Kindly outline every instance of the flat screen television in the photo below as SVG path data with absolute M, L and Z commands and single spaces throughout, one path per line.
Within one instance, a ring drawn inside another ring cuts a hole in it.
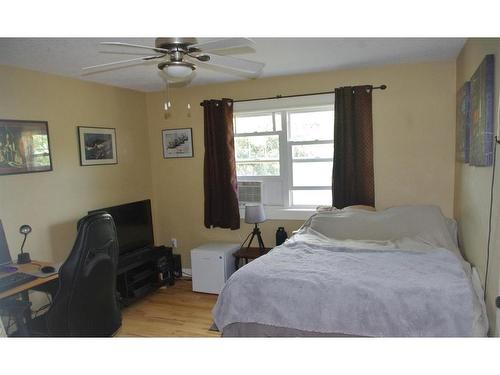
M 135 202 L 89 211 L 89 214 L 101 211 L 109 213 L 113 218 L 116 226 L 120 255 L 148 247 L 154 246 L 154 240 L 150 200 L 145 200 L 141 201 Z

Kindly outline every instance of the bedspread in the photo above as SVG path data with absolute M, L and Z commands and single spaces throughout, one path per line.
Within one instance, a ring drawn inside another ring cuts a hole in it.
M 399 244 L 389 241 L 334 241 L 309 230 L 298 234 L 266 255 L 259 258 L 243 267 L 231 276 L 220 295 L 213 311 L 214 321 L 221 332 L 226 325 L 237 322 L 256 323 L 316 332 L 332 332 L 350 335 L 379 337 L 420 336 L 473 336 L 473 306 L 477 301 L 468 275 L 461 260 L 452 251 L 442 248 L 427 249 L 411 239 L 403 240 Z

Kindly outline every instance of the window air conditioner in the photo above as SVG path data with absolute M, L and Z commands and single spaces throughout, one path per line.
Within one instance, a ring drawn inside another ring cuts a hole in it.
M 239 201 L 239 205 L 243 207 L 249 204 L 262 204 L 262 188 L 263 184 L 262 181 L 239 181 L 238 183 L 239 193 L 238 197 Z

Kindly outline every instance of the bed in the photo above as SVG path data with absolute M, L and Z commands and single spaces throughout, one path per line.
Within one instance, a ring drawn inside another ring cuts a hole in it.
M 241 268 L 230 277 L 222 291 L 213 310 L 214 322 L 223 336 L 272 336 L 321 336 L 338 337 L 349 336 L 372 337 L 455 337 L 486 336 L 488 328 L 482 290 L 477 273 L 461 256 L 456 239 L 456 223 L 443 215 L 437 206 L 400 206 L 373 212 L 360 209 L 348 209 L 316 213 L 285 243 Z

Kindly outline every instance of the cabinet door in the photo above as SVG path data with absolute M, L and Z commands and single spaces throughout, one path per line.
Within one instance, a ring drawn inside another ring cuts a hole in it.
M 192 281 L 193 291 L 216 294 L 219 294 L 223 287 L 225 282 L 224 267 L 224 261 L 223 256 L 216 253 L 210 252 L 204 253 L 200 251 L 192 253 L 191 259 L 192 269 Z

